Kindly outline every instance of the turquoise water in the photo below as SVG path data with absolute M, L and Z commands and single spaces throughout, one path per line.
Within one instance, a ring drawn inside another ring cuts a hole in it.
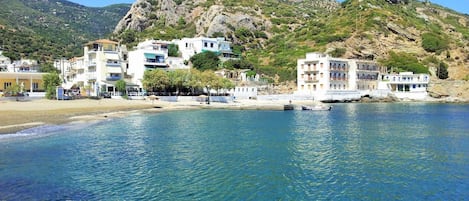
M 133 115 L 128 117 L 83 125 L 77 124 L 54 127 L 41 127 L 13 136 L 1 136 L 0 141 L 0 200 L 469 200 L 469 105 L 421 104 L 338 104 L 330 111 L 246 111 L 212 110 L 179 111 L 162 113 Z

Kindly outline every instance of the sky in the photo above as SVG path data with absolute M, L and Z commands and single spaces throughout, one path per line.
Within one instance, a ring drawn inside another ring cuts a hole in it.
M 469 0 L 429 0 L 432 2 L 452 9 L 465 14 L 469 14 Z M 68 0 L 82 5 L 84 5 L 90 7 L 101 7 L 113 4 L 124 3 L 133 3 L 137 0 Z M 337 0 L 340 1 L 344 1 L 342 0 Z

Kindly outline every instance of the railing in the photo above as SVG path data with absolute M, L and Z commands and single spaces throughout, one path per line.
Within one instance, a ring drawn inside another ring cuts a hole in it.
M 106 66 L 120 67 L 121 65 L 121 63 L 119 62 L 106 62 Z
M 306 78 L 305 83 L 316 83 L 320 81 L 317 79 L 307 79 Z
M 337 78 L 333 77 L 329 79 L 332 81 L 346 81 L 349 79 L 347 78 Z
M 106 77 L 106 80 L 109 81 L 116 81 L 121 79 L 123 77 L 119 76 L 110 76 Z
M 346 67 L 331 67 L 330 70 L 333 71 L 348 71 L 348 68 Z
M 319 69 L 313 68 L 315 69 L 309 69 L 303 71 L 306 73 L 310 73 L 319 72 Z

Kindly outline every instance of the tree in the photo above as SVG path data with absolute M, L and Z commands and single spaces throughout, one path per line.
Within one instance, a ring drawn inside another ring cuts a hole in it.
M 179 50 L 177 45 L 175 44 L 169 44 L 168 47 L 168 56 L 174 57 L 178 57 L 179 55 Z
M 58 69 L 54 67 L 51 63 L 47 63 L 42 65 L 41 64 L 39 71 L 41 72 L 54 73 L 52 72 L 58 73 L 59 71 Z
M 148 91 L 165 90 L 167 86 L 169 86 L 170 81 L 168 76 L 166 72 L 162 70 L 153 70 L 151 71 L 145 71 L 142 83 L 143 83 L 143 87 Z
M 176 93 L 179 94 L 179 91 L 183 86 L 186 81 L 187 76 L 189 72 L 185 70 L 176 70 L 174 71 L 170 71 L 167 73 L 168 75 L 170 86 L 171 87 L 176 89 Z
M 56 72 L 52 72 L 44 75 L 43 78 L 44 87 L 46 91 L 46 98 L 51 99 L 55 98 L 56 94 L 56 87 L 61 85 L 61 80 L 59 76 Z
M 215 52 L 207 51 L 205 52 L 204 52 L 197 54 L 190 58 L 190 60 L 192 63 L 194 68 L 198 69 L 202 71 L 209 70 L 213 70 L 217 69 L 219 64 L 220 60 Z
M 14 96 L 16 97 L 16 101 L 19 101 L 19 93 L 20 93 L 22 89 L 21 89 L 20 85 L 19 85 L 15 83 L 16 84 L 13 84 L 5 89 L 5 94 L 10 94 L 8 95 Z
M 121 79 L 121 80 L 116 81 L 115 85 L 117 90 L 123 94 L 127 93 L 126 92 L 126 83 L 125 81 Z
M 449 77 L 448 74 L 448 70 L 447 72 L 448 65 L 445 63 L 444 62 L 440 62 L 440 63 L 437 69 L 437 75 L 439 79 L 447 79 Z

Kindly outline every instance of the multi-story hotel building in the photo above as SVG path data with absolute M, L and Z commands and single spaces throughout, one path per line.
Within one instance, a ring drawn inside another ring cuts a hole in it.
M 299 59 L 297 63 L 297 94 L 311 96 L 318 100 L 332 100 L 339 99 L 343 100 L 352 99 L 356 99 L 363 95 L 364 91 L 375 90 L 378 88 L 379 74 L 383 72 L 383 68 L 379 67 L 376 63 L 369 61 L 335 58 L 329 56 L 329 55 L 318 53 L 307 53 L 305 59 Z

